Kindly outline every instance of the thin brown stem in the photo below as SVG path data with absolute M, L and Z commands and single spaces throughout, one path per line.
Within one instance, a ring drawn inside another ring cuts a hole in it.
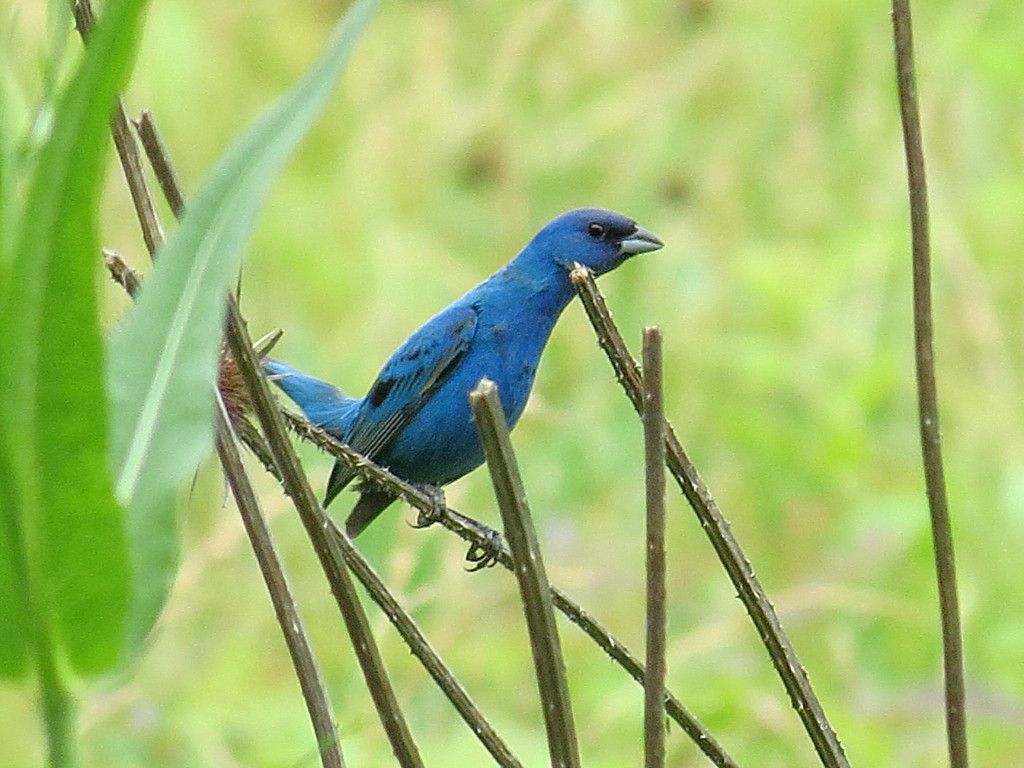
M 666 674 L 666 573 L 665 538 L 665 424 L 663 402 L 661 331 L 658 327 L 645 328 L 643 339 L 643 415 L 645 458 L 646 514 L 646 565 L 647 581 L 646 598 L 647 610 L 645 706 L 644 730 L 645 738 L 645 768 L 663 768 L 665 761 L 665 730 L 663 717 Z
M 311 488 L 287 434 L 285 425 L 252 348 L 252 343 L 233 296 L 228 295 L 227 342 L 247 388 L 256 415 L 266 437 L 286 491 L 293 501 L 329 583 L 351 639 L 370 694 L 396 757 L 403 768 L 422 768 L 422 762 L 381 659 L 377 645 L 336 540 L 328 534 L 329 520 Z
M 169 155 L 150 111 L 143 111 L 138 121 L 133 121 L 147 156 L 149 159 L 160 187 L 175 217 L 180 219 L 184 212 L 184 200 L 182 192 L 182 187 L 169 160 Z
M 218 395 L 215 406 L 216 436 L 217 449 L 222 468 L 230 486 L 286 642 L 314 730 L 323 768 L 344 768 L 344 762 L 339 744 L 335 719 L 321 674 L 314 657 L 297 608 L 259 503 L 241 459 L 234 430 L 223 401 Z
M 146 247 L 151 257 L 164 245 L 164 233 L 145 176 L 137 146 L 132 135 L 126 110 L 122 99 L 118 97 L 111 121 L 111 130 L 143 236 Z M 78 30 L 84 42 L 88 43 L 88 37 L 95 23 L 93 11 L 89 0 L 78 0 L 73 8 Z
M 893 0 L 892 11 L 898 88 L 908 180 L 911 221 L 915 355 L 920 433 L 926 493 L 930 514 L 940 607 L 944 662 L 946 726 L 950 763 L 953 768 L 967 768 L 969 761 L 966 726 L 963 646 L 952 535 L 944 476 L 937 397 L 931 291 L 931 261 L 926 174 L 913 60 L 913 38 L 909 0 Z
M 395 627 L 412 652 L 421 663 L 473 732 L 502 768 L 521 768 L 521 764 L 474 703 L 464 688 L 447 667 L 408 613 L 401 606 L 386 587 L 369 562 L 341 532 L 334 520 L 328 517 L 329 529 L 345 559 L 347 565 Z M 281 483 L 282 477 L 267 443 L 256 427 L 244 415 L 240 414 L 231 419 L 231 426 L 237 436 L 252 452 L 268 472 Z M 106 265 L 114 280 L 130 293 L 140 286 L 141 278 L 112 251 L 106 251 Z M 276 341 L 280 334 L 271 334 L 268 347 Z
M 229 417 L 221 394 L 217 391 L 215 406 L 216 445 L 222 468 L 231 488 L 288 648 L 311 720 L 324 768 L 344 768 L 333 710 L 322 678 L 263 514 L 238 450 L 235 426 Z M 105 264 L 114 280 L 134 299 L 141 287 L 141 277 L 122 260 L 119 254 L 111 250 L 104 250 Z M 265 446 L 260 435 L 247 419 L 239 419 L 237 425 L 242 428 L 241 433 Z M 274 466 L 267 447 L 260 455 L 267 467 Z
M 376 465 L 301 416 L 285 411 L 284 415 L 290 427 L 300 438 L 312 443 L 356 470 L 362 478 L 379 485 L 415 508 L 422 514 L 456 535 L 470 545 L 470 551 L 492 551 L 496 543 L 482 524 L 448 507 L 437 508 L 435 500 L 416 487 L 402 480 L 387 470 Z M 559 588 L 551 586 L 553 605 L 593 640 L 604 652 L 643 687 L 646 673 L 645 667 L 631 651 L 577 603 Z M 707 729 L 686 709 L 675 695 L 666 690 L 665 707 L 667 715 L 676 722 L 709 759 L 719 768 L 736 768 L 735 762 Z M 500 543 L 493 553 L 495 561 L 511 572 L 514 566 L 508 548 Z
M 689 459 L 670 424 L 665 421 L 666 465 L 693 509 L 754 624 L 762 641 L 823 764 L 829 768 L 847 768 L 848 763 L 837 736 L 829 723 L 806 674 L 769 600 L 724 517 L 693 464 Z M 613 320 L 589 270 L 577 264 L 570 274 L 602 347 L 609 359 L 620 383 L 638 413 L 643 413 L 643 384 L 639 366 L 631 354 Z
M 249 393 L 250 399 L 265 431 L 284 485 L 295 504 L 336 599 L 380 719 L 399 763 L 404 768 L 422 768 L 422 762 L 396 699 L 367 620 L 346 567 L 334 541 L 326 532 L 325 514 L 310 487 L 288 438 L 284 424 L 258 363 L 234 297 L 229 295 L 227 301 L 227 341 Z M 136 208 L 149 247 L 152 239 L 151 256 L 162 244 L 162 229 L 151 229 L 145 212 L 155 209 L 139 163 L 126 162 L 126 156 L 138 158 L 137 148 L 124 120 L 125 131 L 118 131 L 116 116 L 114 135 L 130 187 L 134 183 L 148 202 Z M 91 27 L 92 16 L 88 0 L 80 0 L 76 5 L 76 17 L 84 39 Z M 165 152 L 163 158 L 166 169 L 172 166 Z M 121 144 L 132 147 L 126 154 L 121 152 Z M 181 189 L 177 187 L 178 198 L 185 199 Z
M 536 673 L 552 766 L 559 768 L 579 768 L 580 760 L 563 656 L 554 615 L 549 585 L 521 479 L 495 383 L 483 378 L 469 396 L 478 435 L 485 456 L 515 567 Z

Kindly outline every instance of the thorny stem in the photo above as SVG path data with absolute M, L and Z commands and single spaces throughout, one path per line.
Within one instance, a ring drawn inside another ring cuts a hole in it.
M 231 483 L 248 533 L 262 571 L 295 667 L 296 672 L 317 739 L 324 768 L 343 768 L 344 764 L 338 744 L 333 711 L 286 581 L 257 507 L 247 505 L 247 495 L 253 503 L 255 499 L 248 484 L 248 478 L 241 464 L 231 466 L 231 456 L 237 457 L 234 441 L 226 435 L 218 412 L 218 444 L 225 473 Z M 164 242 L 164 234 L 143 170 L 137 146 L 131 133 L 123 101 L 119 96 L 111 123 L 112 134 L 148 251 L 153 259 Z M 112 251 L 105 251 L 105 263 L 111 273 L 134 299 L 140 285 L 139 277 Z M 79 33 L 86 44 L 95 20 L 89 0 L 78 0 L 73 8 Z
M 252 348 L 252 344 L 233 296 L 228 295 L 227 342 L 248 390 L 256 414 L 265 434 L 286 491 L 294 503 L 327 578 L 350 636 L 370 694 L 396 757 L 403 768 L 422 768 L 422 762 L 382 662 L 376 642 L 335 539 L 327 534 L 327 516 L 312 490 L 287 435 L 285 425 Z
M 230 485 L 288 648 L 316 736 L 322 763 L 325 768 L 344 768 L 334 716 L 326 692 L 326 688 L 314 657 L 292 594 L 258 500 L 242 461 L 237 445 L 237 439 L 223 401 L 218 394 L 215 405 L 216 441 L 221 465 Z
M 434 499 L 421 489 L 402 480 L 387 470 L 378 466 L 303 417 L 283 410 L 291 429 L 300 438 L 312 443 L 356 470 L 363 479 L 375 483 L 437 522 L 469 544 L 472 550 L 490 551 L 495 545 L 494 538 L 487 535 L 482 524 L 448 507 L 438 509 Z M 560 589 L 552 585 L 551 590 L 554 606 L 583 631 L 639 684 L 643 687 L 646 673 L 644 666 L 629 649 Z M 736 768 L 736 763 L 705 727 L 693 716 L 671 692 L 666 691 L 665 708 L 669 717 L 678 724 L 709 759 L 720 768 Z M 509 550 L 502 542 L 494 553 L 494 561 L 512 572 L 514 566 Z
M 665 421 L 666 464 L 692 507 L 753 622 L 763 643 L 824 766 L 828 768 L 848 768 L 848 763 L 837 736 L 831 727 L 774 609 L 723 515 L 683 448 L 670 424 Z M 630 353 L 610 314 L 589 270 L 577 263 L 570 275 L 597 335 L 600 345 L 608 357 L 619 381 L 638 413 L 643 413 L 643 385 L 639 366 Z

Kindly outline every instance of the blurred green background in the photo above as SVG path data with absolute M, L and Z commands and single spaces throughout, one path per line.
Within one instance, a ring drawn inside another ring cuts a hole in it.
M 242 304 L 254 333 L 285 328 L 277 356 L 361 395 L 393 348 L 426 318 L 503 264 L 554 214 L 583 204 L 618 208 L 662 236 L 666 249 L 632 262 L 601 281 L 617 320 L 638 349 L 641 327 L 658 323 L 666 334 L 667 411 L 769 592 L 854 765 L 940 766 L 945 762 L 938 614 L 916 428 L 906 194 L 887 4 L 810 0 L 771 5 L 747 0 L 464 2 L 386 2 L 361 43 L 334 103 L 277 182 L 246 258 Z M 930 177 L 940 397 L 966 641 L 971 749 L 976 765 L 1009 766 L 1024 761 L 1024 401 L 1024 275 L 1019 254 L 1024 238 L 1024 19 L 1017 0 L 916 3 L 917 64 Z M 175 589 L 143 659 L 129 676 L 83 690 L 82 743 L 86 766 L 316 766 L 299 688 L 238 517 L 212 464 L 181 497 L 184 555 Z M 643 650 L 643 506 L 641 430 L 576 304 L 571 305 L 544 355 L 532 401 L 514 436 L 551 577 L 639 654 Z M 304 71 L 345 5 L 326 1 L 231 3 L 153 2 L 128 100 L 132 112 L 152 108 L 188 189 L 194 190 L 233 136 Z M 543 730 L 515 582 L 502 570 L 466 574 L 461 544 L 441 530 L 410 530 L 411 512 L 395 507 L 358 541 L 499 730 L 528 766 L 547 764 Z M 744 766 L 814 765 L 814 754 L 755 634 L 690 510 L 673 486 L 670 490 L 669 686 Z M 345 756 L 352 766 L 389 765 L 389 753 L 330 595 L 299 524 L 272 481 L 259 485 L 336 707 Z M 598 768 L 640 763 L 643 692 L 574 628 L 561 624 L 584 763 Z M 367 609 L 428 766 L 488 765 L 485 754 L 373 606 Z M 47 44 L 40 4 L 7 0 L 17 80 L 29 106 L 38 99 Z M 0 688 L 0 741 L 13 766 L 38 764 L 45 754 L 31 689 Z M 141 268 L 147 263 L 122 178 L 112 159 L 104 207 L 104 242 Z M 498 519 L 487 475 L 480 470 L 447 490 L 451 505 L 495 525 Z M 671 766 L 707 764 L 675 726 L 668 740 Z M 325 483 L 330 460 L 303 449 L 316 484 Z M 106 290 L 111 327 L 127 307 L 113 287 Z

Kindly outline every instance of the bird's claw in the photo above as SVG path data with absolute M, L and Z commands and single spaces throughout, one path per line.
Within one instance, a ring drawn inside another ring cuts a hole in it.
M 441 488 L 434 486 L 425 486 L 421 489 L 431 500 L 430 508 L 428 510 L 418 509 L 416 521 L 410 524 L 412 528 L 420 529 L 428 527 L 440 521 L 447 507 L 445 495 Z
M 466 555 L 466 561 L 472 564 L 466 570 L 470 572 L 474 572 L 496 565 L 503 549 L 503 544 L 501 536 L 497 531 L 489 528 L 482 531 L 483 541 L 472 543 Z

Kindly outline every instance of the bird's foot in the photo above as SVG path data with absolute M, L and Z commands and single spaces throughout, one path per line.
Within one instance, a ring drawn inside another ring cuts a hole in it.
M 475 572 L 495 565 L 502 554 L 504 549 L 504 544 L 501 534 L 497 531 L 477 521 L 473 521 L 473 527 L 480 537 L 480 541 L 471 544 L 466 556 L 467 562 L 472 564 L 466 569 L 470 572 Z
M 438 522 L 442 519 L 447 508 L 446 498 L 444 492 L 440 487 L 429 485 L 425 485 L 420 488 L 430 499 L 431 502 L 429 510 L 418 509 L 416 521 L 410 524 L 413 528 L 420 529 L 428 527 Z

